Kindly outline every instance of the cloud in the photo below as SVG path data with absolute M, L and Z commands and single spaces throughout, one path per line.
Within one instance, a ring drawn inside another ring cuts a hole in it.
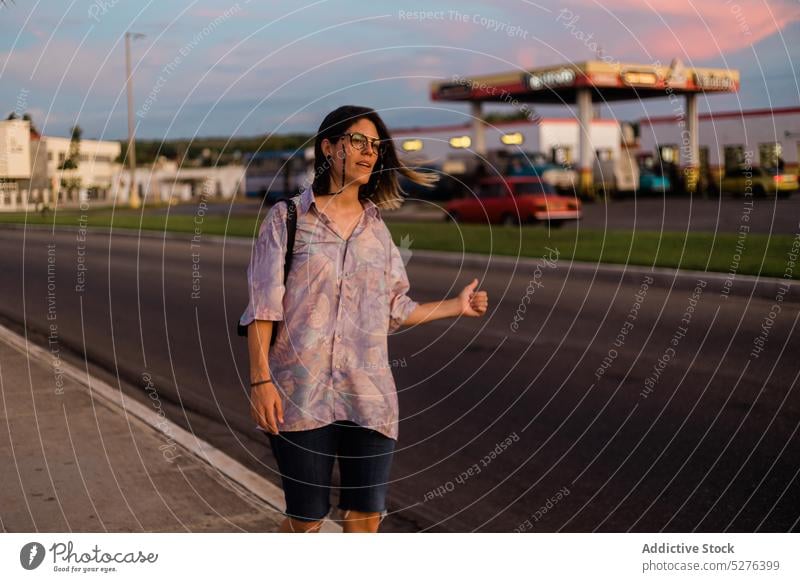
M 516 50 L 515 62 L 519 67 L 529 69 L 538 65 L 537 56 L 537 52 L 534 47 L 521 47 Z
M 52 39 L 45 50 L 43 45 L 29 45 L 9 51 L 0 52 L 0 62 L 6 63 L 3 82 L 15 82 L 22 86 L 32 86 L 53 91 L 61 84 L 61 91 L 87 91 L 94 81 L 92 92 L 115 95 L 124 82 L 124 71 L 120 71 L 120 64 L 123 54 L 119 48 L 119 55 L 112 55 L 104 65 L 109 47 L 102 48 L 85 44 L 81 47 L 79 41 L 71 38 L 62 37 Z
M 571 0 L 565 7 L 580 17 L 580 24 L 587 33 L 592 33 L 608 52 L 621 60 L 632 57 L 665 59 L 675 55 L 694 60 L 713 58 L 758 42 L 782 30 L 791 23 L 800 19 L 800 7 L 797 2 L 782 0 L 767 3 L 763 0 Z

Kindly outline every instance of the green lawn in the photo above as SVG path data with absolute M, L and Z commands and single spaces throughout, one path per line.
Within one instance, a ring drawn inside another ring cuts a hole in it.
M 548 231 L 542 227 L 507 228 L 478 225 L 455 225 L 448 223 L 409 223 L 387 222 L 396 242 L 400 244 L 400 238 L 407 235 L 411 238 L 410 248 L 534 257 L 541 257 L 546 253 L 545 246 L 558 249 L 561 261 L 568 260 L 667 267 L 727 272 L 736 260 L 738 238 L 735 233 L 720 234 L 641 231 L 605 231 L 594 229 L 569 229 Z M 254 236 L 257 217 L 234 217 L 230 219 L 213 215 L 204 216 L 202 224 L 196 225 L 194 216 L 172 214 L 169 219 L 164 215 L 147 214 L 143 216 L 137 211 L 124 210 L 114 213 L 113 227 L 159 231 L 194 232 L 198 225 L 202 233 L 233 236 Z M 782 277 L 793 238 L 787 235 L 770 236 L 749 233 L 745 239 L 737 271 L 740 274 Z M 0 223 L 19 223 L 79 226 L 80 212 L 62 211 L 55 215 L 17 214 L 0 214 Z M 88 212 L 88 227 L 111 227 L 112 214 L 106 210 Z M 795 269 L 795 279 L 800 270 Z

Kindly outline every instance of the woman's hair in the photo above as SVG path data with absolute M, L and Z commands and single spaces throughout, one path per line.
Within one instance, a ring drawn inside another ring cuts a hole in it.
M 361 186 L 359 190 L 359 198 L 370 198 L 380 209 L 395 209 L 400 207 L 403 199 L 400 195 L 405 193 L 399 185 L 398 174 L 401 174 L 414 183 L 425 186 L 432 187 L 438 179 L 437 174 L 420 172 L 406 165 L 398 158 L 393 141 L 385 124 L 376 111 L 370 108 L 350 105 L 337 108 L 325 117 L 316 135 L 314 149 L 314 178 L 312 187 L 315 194 L 325 195 L 330 193 L 330 171 L 332 163 L 336 163 L 335 159 L 327 160 L 322 150 L 322 141 L 327 138 L 331 143 L 348 131 L 351 126 L 361 119 L 368 119 L 377 127 L 378 137 L 382 141 L 381 151 L 376 153 L 377 159 L 368 183 Z

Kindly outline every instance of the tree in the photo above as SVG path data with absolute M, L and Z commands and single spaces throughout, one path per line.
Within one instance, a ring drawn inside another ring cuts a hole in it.
M 69 149 L 69 154 L 64 161 L 59 167 L 60 170 L 77 170 L 80 160 L 80 141 L 82 133 L 80 126 L 76 125 L 71 128 L 71 137 Z M 71 178 L 64 178 L 61 182 L 63 187 L 70 188 L 80 188 L 82 180 L 78 177 Z
M 80 159 L 80 140 L 82 133 L 81 129 L 78 125 L 74 125 L 71 131 L 71 139 L 69 149 L 69 154 L 58 168 L 63 170 L 77 169 Z
M 79 125 L 74 125 L 71 131 L 71 139 L 69 153 L 70 151 L 70 159 L 74 162 L 76 169 L 80 158 L 80 142 L 82 134 L 82 130 Z

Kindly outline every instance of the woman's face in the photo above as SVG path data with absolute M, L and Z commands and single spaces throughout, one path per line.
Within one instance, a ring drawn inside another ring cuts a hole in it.
M 332 187 L 334 191 L 341 188 L 343 159 L 346 174 L 345 178 L 348 185 L 352 184 L 360 186 L 368 183 L 374 167 L 378 159 L 378 153 L 368 142 L 363 150 L 352 145 L 350 136 L 344 136 L 332 143 L 325 139 L 322 144 L 324 155 L 332 157 L 332 170 L 331 175 L 333 179 Z M 354 134 L 358 133 L 363 134 L 368 141 L 379 137 L 377 129 L 373 122 L 367 119 L 360 119 L 347 128 L 346 133 Z

